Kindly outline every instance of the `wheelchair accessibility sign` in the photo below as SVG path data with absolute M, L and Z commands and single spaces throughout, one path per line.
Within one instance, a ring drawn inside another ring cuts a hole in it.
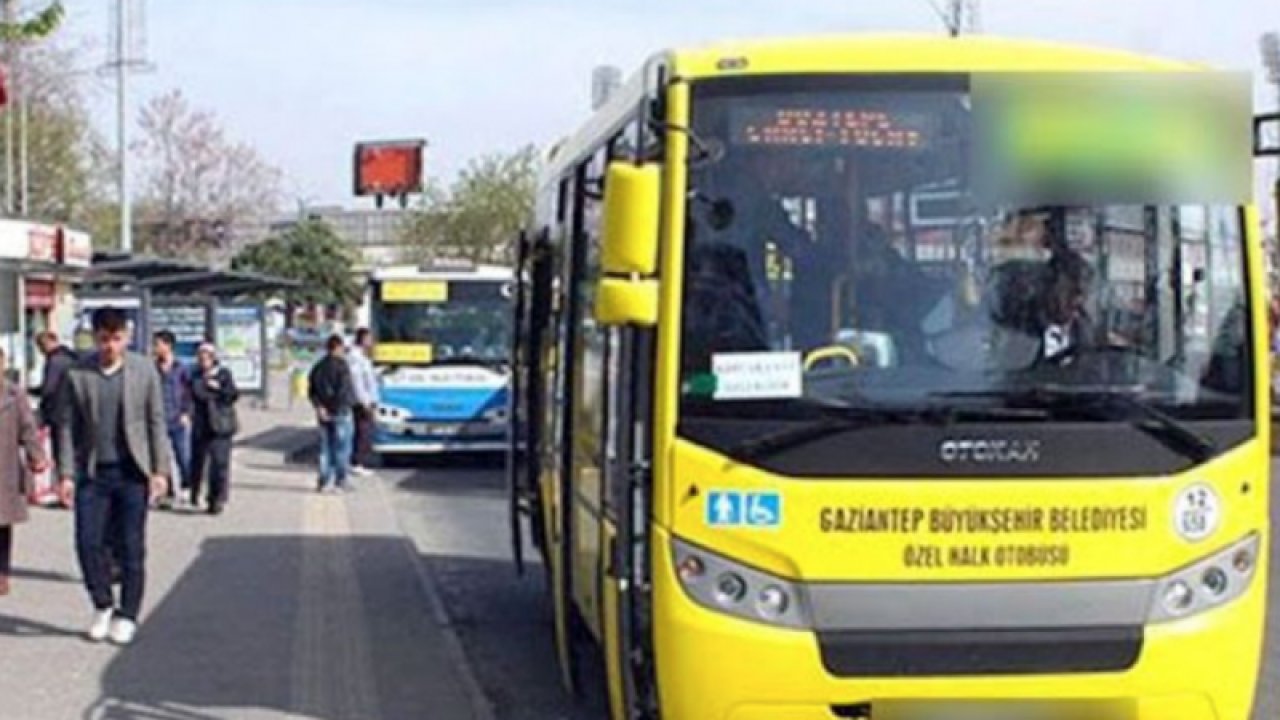
M 777 529 L 781 524 L 782 501 L 779 492 L 710 491 L 706 496 L 706 522 L 711 527 L 740 527 L 766 529 Z

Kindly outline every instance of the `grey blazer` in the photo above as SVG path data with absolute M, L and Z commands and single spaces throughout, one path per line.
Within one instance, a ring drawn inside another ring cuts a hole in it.
M 165 418 L 163 397 L 159 375 L 153 363 L 143 356 L 128 352 L 123 360 L 123 427 L 128 452 L 140 470 L 153 476 L 170 474 L 171 451 Z M 59 440 L 57 466 L 60 478 L 80 478 L 91 474 L 95 467 L 97 411 L 101 379 L 97 356 L 92 354 L 72 366 L 60 388 L 56 411 L 59 420 L 55 425 Z

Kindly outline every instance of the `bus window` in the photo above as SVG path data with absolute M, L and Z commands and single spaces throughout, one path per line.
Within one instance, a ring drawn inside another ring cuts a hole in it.
M 746 352 L 795 352 L 811 358 L 803 393 L 824 402 L 922 408 L 939 394 L 1001 391 L 1048 382 L 1095 386 L 1099 383 L 1128 387 L 1175 416 L 1239 419 L 1249 409 L 1242 386 L 1214 368 L 1231 367 L 1237 380 L 1248 372 L 1231 358 L 1244 358 L 1240 325 L 1244 303 L 1241 217 L 1233 206 L 978 206 L 968 193 L 966 112 L 961 92 L 844 92 L 815 98 L 802 92 L 708 97 L 698 107 L 694 122 L 699 135 L 725 150 L 692 168 L 685 277 L 683 385 L 692 395 L 688 413 L 734 413 L 732 402 L 702 402 L 710 385 L 695 380 L 709 372 L 716 355 Z M 769 125 L 796 107 L 806 107 L 830 129 L 836 117 L 875 116 L 884 136 L 859 142 L 854 129 L 827 143 L 788 141 L 791 126 Z M 1170 263 L 1181 282 L 1173 296 L 1161 290 L 1161 267 Z

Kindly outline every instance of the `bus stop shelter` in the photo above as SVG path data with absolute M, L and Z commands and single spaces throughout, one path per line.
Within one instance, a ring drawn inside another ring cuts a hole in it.
M 232 373 L 241 392 L 268 401 L 270 389 L 269 374 L 271 352 L 266 301 L 270 295 L 298 287 L 297 281 L 258 273 L 214 268 L 185 260 L 109 252 L 97 252 L 77 292 L 79 319 L 76 342 L 78 347 L 92 341 L 87 335 L 89 315 L 97 308 L 113 305 L 128 315 L 132 326 L 131 341 L 136 351 L 148 352 L 152 334 L 166 329 L 176 335 L 176 355 L 183 363 L 194 364 L 197 346 L 208 340 L 219 347 L 220 360 Z

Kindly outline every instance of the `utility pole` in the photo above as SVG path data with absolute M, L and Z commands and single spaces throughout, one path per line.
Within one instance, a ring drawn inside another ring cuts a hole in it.
M 101 70 L 107 74 L 114 74 L 117 84 L 117 114 L 118 130 L 117 147 L 120 218 L 120 250 L 126 253 L 133 252 L 131 185 L 129 157 L 129 76 L 134 73 L 151 69 L 151 65 L 146 59 L 144 24 L 144 0 L 114 0 L 113 11 L 109 32 L 110 46 L 108 60 Z
M 981 32 L 980 8 L 980 0 L 945 0 L 945 7 L 939 5 L 936 0 L 928 0 L 931 6 L 941 19 L 949 36 L 957 37 L 963 34 L 976 34 Z
M 18 114 L 18 133 L 19 139 L 18 156 L 19 178 L 19 203 L 18 212 L 20 217 L 27 217 L 30 211 L 29 192 L 30 187 L 29 156 L 29 114 L 30 98 L 27 89 L 26 71 L 22 65 L 25 59 L 16 57 L 13 87 Z M 20 47 L 17 52 L 22 52 Z
M 977 34 L 981 31 L 980 12 L 980 0 L 951 0 L 955 8 L 955 26 L 958 30 L 958 34 Z
M 15 210 L 15 187 L 14 144 L 15 132 L 13 110 L 5 110 L 4 115 L 5 155 L 5 189 L 4 216 L 12 215 Z M 13 77 L 18 55 L 16 40 L 7 40 L 4 49 L 6 65 L 10 75 L 10 86 L 16 96 L 20 97 L 20 78 Z M 3 20 L 7 27 L 14 27 L 18 18 L 18 0 L 3 0 Z

